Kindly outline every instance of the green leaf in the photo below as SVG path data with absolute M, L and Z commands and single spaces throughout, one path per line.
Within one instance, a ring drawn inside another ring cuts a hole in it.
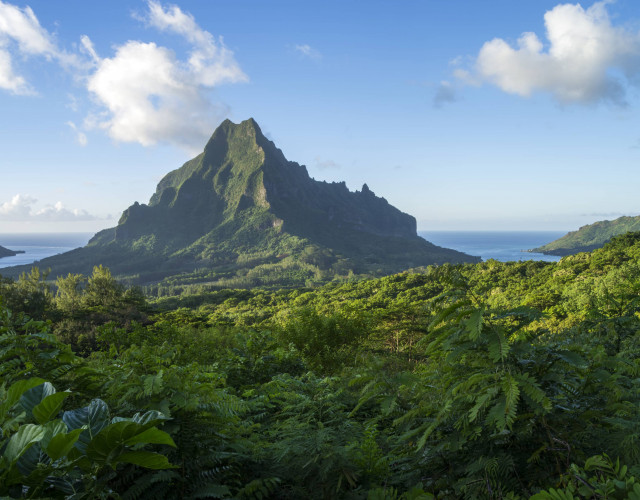
M 492 329 L 491 336 L 489 342 L 488 348 L 492 361 L 497 362 L 504 359 L 508 356 L 510 349 L 510 345 L 505 338 L 500 328 Z
M 162 469 L 173 468 L 177 467 L 169 463 L 167 457 L 154 452 L 138 451 L 124 453 L 118 456 L 115 462 L 129 463 L 151 469 Z
M 502 387 L 505 399 L 505 422 L 506 426 L 511 427 L 516 415 L 517 406 L 519 401 L 520 392 L 517 380 L 509 374 L 506 374 L 502 382 Z
M 144 394 L 148 396 L 156 394 L 160 392 L 163 388 L 163 370 L 161 370 L 155 375 L 149 375 L 145 377 L 143 382 L 144 390 Z
M 45 449 L 53 437 L 59 434 L 65 434 L 68 430 L 66 424 L 61 420 L 55 420 L 47 423 L 43 426 L 45 430 L 45 435 L 41 441 L 41 446 Z
M 115 455 L 121 452 L 126 441 L 142 431 L 141 425 L 130 421 L 118 421 L 103 428 L 101 432 L 96 435 L 87 446 L 86 453 L 89 458 L 99 463 L 108 463 L 112 461 Z
M 125 446 L 136 444 L 163 444 L 175 447 L 175 444 L 169 434 L 156 428 L 130 421 L 119 421 L 109 425 L 105 428 L 92 440 L 87 448 L 87 456 L 92 459 L 100 463 L 111 463 L 116 455 L 122 452 Z
M 83 430 L 84 429 L 75 429 L 68 433 L 58 434 L 52 437 L 45 449 L 48 456 L 55 460 L 65 456 L 72 450 L 74 445 L 78 439 Z
M 32 410 L 48 396 L 56 393 L 56 391 L 52 384 L 47 381 L 24 392 L 20 399 L 20 404 L 28 413 L 32 413 Z
M 572 351 L 566 350 L 559 350 L 556 354 L 559 358 L 571 365 L 578 368 L 585 368 L 588 364 L 580 355 Z
M 86 426 L 75 445 L 82 453 L 86 452 L 87 447 L 93 438 L 104 428 L 108 425 L 109 419 L 109 409 L 105 402 L 99 399 L 94 399 L 87 407 L 71 411 L 66 411 L 63 415 L 63 420 L 67 425 L 70 430 L 78 429 Z
M 33 378 L 25 380 L 21 380 L 11 385 L 7 392 L 5 401 L 2 404 L 3 408 L 7 409 L 7 410 L 17 403 L 21 396 L 28 390 L 41 384 L 45 382 L 44 379 L 38 378 Z
M 70 394 L 69 392 L 57 392 L 46 397 L 32 409 L 32 413 L 37 422 L 41 424 L 44 424 L 56 416 L 57 416 L 61 409 L 64 401 Z
M 46 461 L 47 457 L 42 455 L 41 442 L 36 442 L 31 445 L 18 459 L 16 462 L 16 469 L 26 478 L 23 483 L 29 484 L 28 477 L 38 470 L 36 475 L 45 473 L 45 478 L 47 474 L 44 468 L 43 459 Z
M 117 417 L 112 418 L 111 423 L 114 423 L 124 421 L 139 423 L 140 424 L 147 428 L 167 420 L 170 420 L 170 417 L 165 416 L 163 413 L 155 410 L 150 410 L 143 414 L 137 413 L 131 418 L 120 417 L 116 416 Z
M 469 340 L 477 340 L 481 333 L 483 321 L 483 317 L 484 309 L 480 308 L 473 311 L 470 317 L 465 322 L 466 329 L 469 334 Z
M 610 464 L 606 457 L 601 455 L 597 455 L 589 458 L 585 461 L 584 469 L 587 471 L 598 470 L 611 470 Z
M 41 426 L 33 424 L 27 424 L 20 427 L 16 433 L 10 438 L 3 455 L 7 460 L 10 463 L 18 459 L 30 446 L 39 441 L 44 437 L 46 430 Z
M 128 445 L 141 443 L 146 444 L 162 444 L 176 447 L 176 444 L 168 433 L 159 429 L 152 427 L 129 439 L 124 443 Z
M 170 420 L 170 418 L 166 416 L 162 413 L 154 410 L 150 410 L 143 414 L 137 413 L 133 416 L 131 420 L 135 422 L 146 426 L 149 424 L 155 425 L 163 421 Z

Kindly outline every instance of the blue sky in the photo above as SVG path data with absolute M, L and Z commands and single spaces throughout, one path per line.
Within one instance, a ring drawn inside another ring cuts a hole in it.
M 217 125 L 225 118 L 238 122 L 253 116 L 288 159 L 304 164 L 315 179 L 346 182 L 351 191 L 365 184 L 396 207 L 415 216 L 420 230 L 572 230 L 597 220 L 640 214 L 637 187 L 640 183 L 640 96 L 640 4 L 635 0 L 571 3 L 552 1 L 516 2 L 512 0 L 330 1 L 265 1 L 202 2 L 37 0 L 26 3 L 0 0 L 0 232 L 95 231 L 115 225 L 122 211 L 135 201 L 147 202 L 162 176 L 199 152 Z

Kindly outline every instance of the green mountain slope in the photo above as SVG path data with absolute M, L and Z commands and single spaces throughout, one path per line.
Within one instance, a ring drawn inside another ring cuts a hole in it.
M 579 230 L 571 232 L 560 238 L 545 245 L 530 251 L 544 253 L 550 255 L 556 255 L 563 256 L 592 250 L 601 247 L 615 236 L 629 232 L 636 231 L 640 231 L 640 216 L 632 217 L 624 216 L 612 221 L 605 220 L 581 227 Z
M 74 272 L 88 273 L 95 264 L 109 266 L 113 273 L 134 283 L 147 284 L 162 281 L 167 286 L 204 283 L 216 286 L 296 285 L 354 274 L 381 275 L 423 265 L 479 261 L 475 257 L 433 245 L 417 236 L 415 219 L 392 206 L 383 198 L 377 197 L 365 184 L 361 191 L 350 192 L 344 183 L 319 182 L 309 177 L 305 167 L 287 160 L 279 149 L 263 135 L 255 121 L 251 119 L 236 125 L 227 120 L 217 128 L 202 153 L 161 179 L 148 205 L 136 203 L 125 210 L 117 226 L 97 233 L 86 247 L 40 261 L 40 267 L 51 267 L 53 276 Z M 15 273 L 23 269 L 12 268 L 4 273 Z
M 24 251 L 14 251 L 1 246 L 0 247 L 0 258 L 12 256 L 14 256 L 20 253 L 24 253 Z

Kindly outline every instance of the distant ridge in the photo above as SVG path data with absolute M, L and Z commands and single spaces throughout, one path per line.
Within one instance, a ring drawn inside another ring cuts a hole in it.
M 0 247 L 0 258 L 14 256 L 18 254 L 25 253 L 23 250 L 14 251 L 1 246 Z
M 531 250 L 533 252 L 562 256 L 589 251 L 602 247 L 614 237 L 629 232 L 633 232 L 640 231 L 640 216 L 623 216 L 612 221 L 606 220 L 583 226 L 576 231 L 570 232 L 564 236 L 554 241 L 542 246 Z
M 417 235 L 415 218 L 402 212 L 374 194 L 365 183 L 360 191 L 350 192 L 344 183 L 320 182 L 310 178 L 305 167 L 287 160 L 281 151 L 263 135 L 257 123 L 251 118 L 237 125 L 226 119 L 215 131 L 201 154 L 165 176 L 159 183 L 148 204 L 135 203 L 124 211 L 117 226 L 97 233 L 85 247 L 42 260 L 39 267 L 51 267 L 53 276 L 74 272 L 88 273 L 97 264 L 108 266 L 115 275 L 138 284 L 166 283 L 183 284 L 205 283 L 216 286 L 302 285 L 349 275 L 382 275 L 431 264 L 477 262 L 479 258 L 433 245 Z M 5 268 L 2 273 L 13 274 L 25 269 Z

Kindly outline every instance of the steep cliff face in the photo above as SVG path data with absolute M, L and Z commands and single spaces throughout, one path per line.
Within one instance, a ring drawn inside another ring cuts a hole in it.
M 85 248 L 44 260 L 40 264 L 52 268 L 53 275 L 71 272 L 89 272 L 94 264 L 109 266 L 113 273 L 144 284 L 170 277 L 172 281 L 231 283 L 235 286 L 249 286 L 266 282 L 300 284 L 313 280 L 326 280 L 355 273 L 380 275 L 429 264 L 472 262 L 480 259 L 434 245 L 417 236 L 415 219 L 392 206 L 383 198 L 376 196 L 365 184 L 360 191 L 350 192 L 344 183 L 319 182 L 310 177 L 305 167 L 287 160 L 282 152 L 264 136 L 254 119 L 250 119 L 238 124 L 226 120 L 215 131 L 202 153 L 167 175 L 160 181 L 148 204 L 135 203 L 124 211 L 117 226 L 97 233 Z
M 264 211 L 271 226 L 304 237 L 318 237 L 330 244 L 331 236 L 347 231 L 364 232 L 380 236 L 417 237 L 415 219 L 392 206 L 385 200 L 376 196 L 365 184 L 360 192 L 350 192 L 344 183 L 319 182 L 310 178 L 305 167 L 287 160 L 279 149 L 263 135 L 257 123 L 251 119 L 236 125 L 227 120 L 215 132 L 202 153 L 162 179 L 148 205 L 134 204 L 124 212 L 114 235 L 116 241 L 130 241 L 152 234 L 173 247 L 191 243 L 226 221 L 241 216 L 243 211 L 251 209 Z

